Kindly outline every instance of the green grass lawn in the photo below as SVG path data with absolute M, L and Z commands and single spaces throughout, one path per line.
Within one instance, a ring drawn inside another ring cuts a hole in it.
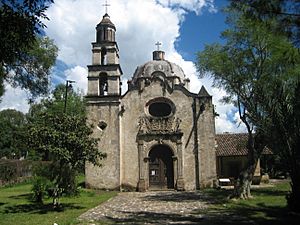
M 47 199 L 42 206 L 31 201 L 31 184 L 19 184 L 11 187 L 4 187 L 0 188 L 0 225 L 33 225 L 37 224 L 46 225 L 56 223 L 60 225 L 73 224 L 77 224 L 76 218 L 84 212 L 91 208 L 92 208 L 107 200 L 113 196 L 115 196 L 117 192 L 109 192 L 92 190 L 82 189 L 78 197 L 65 197 L 61 198 L 61 210 L 54 210 L 52 206 L 52 199 Z
M 206 225 L 252 224 L 261 225 L 282 225 L 280 224 L 294 225 L 299 224 L 300 216 L 295 214 L 290 213 L 286 207 L 286 201 L 285 196 L 290 189 L 289 183 L 286 181 L 274 185 L 273 187 L 267 187 L 252 190 L 253 199 L 247 200 L 228 200 L 227 197 L 232 190 L 214 190 L 216 189 L 205 190 L 204 193 L 207 197 L 207 201 L 212 203 L 208 209 L 202 209 L 193 213 L 200 214 L 204 216 L 199 224 Z M 78 224 L 77 217 L 87 210 L 96 206 L 110 198 L 118 192 L 110 192 L 82 189 L 79 197 L 64 197 L 61 199 L 62 207 L 58 212 L 52 208 L 51 199 L 46 200 L 44 205 L 38 205 L 31 201 L 31 184 L 19 184 L 14 186 L 0 188 L 0 225 L 22 225 L 28 224 L 32 225 L 39 224 L 43 225 L 56 223 L 60 225 L 67 224 Z M 100 221 L 94 224 L 106 224 L 106 221 Z
M 273 187 L 258 188 L 251 191 L 253 198 L 249 200 L 229 200 L 228 197 L 231 191 L 229 190 L 209 190 L 205 191 L 215 202 L 211 206 L 206 213 L 210 219 L 211 224 L 254 224 L 279 225 L 284 224 L 291 225 L 300 223 L 300 216 L 289 212 L 286 205 L 286 200 L 285 195 L 289 192 L 290 188 L 288 181 L 284 181 L 273 185 Z M 234 217 L 246 218 L 243 220 Z

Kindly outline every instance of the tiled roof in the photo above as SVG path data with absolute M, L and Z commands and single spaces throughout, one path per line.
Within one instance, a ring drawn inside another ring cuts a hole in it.
M 216 134 L 216 145 L 217 143 L 216 150 L 216 155 L 219 156 L 240 156 L 247 155 L 248 151 L 246 147 L 248 138 L 248 134 L 246 133 L 226 133 L 222 134 Z M 272 152 L 269 148 L 265 147 L 262 154 L 272 154 Z

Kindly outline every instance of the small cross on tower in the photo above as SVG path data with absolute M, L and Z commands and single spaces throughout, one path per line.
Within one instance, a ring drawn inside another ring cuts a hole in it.
M 108 6 L 110 6 L 110 4 L 108 4 L 107 0 L 104 2 L 106 3 L 102 5 L 105 6 L 105 11 L 107 15 L 108 10 Z
M 157 51 L 160 51 L 160 46 L 163 44 L 160 42 L 158 40 L 156 44 L 155 44 L 157 47 Z

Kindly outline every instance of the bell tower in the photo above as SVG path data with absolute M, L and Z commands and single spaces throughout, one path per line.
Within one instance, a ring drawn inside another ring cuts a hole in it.
M 88 65 L 88 96 L 121 96 L 121 80 L 122 70 L 119 63 L 119 51 L 117 43 L 115 40 L 115 35 L 116 29 L 115 25 L 111 22 L 110 17 L 106 12 L 100 23 L 96 27 L 96 42 L 92 42 L 92 65 Z
M 120 186 L 121 175 L 120 174 L 120 160 L 121 150 L 120 146 L 121 114 L 122 109 L 121 104 L 121 79 L 122 71 L 119 62 L 119 51 L 115 36 L 116 29 L 115 25 L 111 22 L 110 17 L 106 12 L 101 21 L 96 27 L 96 41 L 92 43 L 92 64 L 88 66 L 88 89 L 86 98 L 88 123 L 93 125 L 93 135 L 100 139 L 98 146 L 99 151 L 107 154 L 106 159 L 102 161 L 102 168 L 95 166 L 87 162 L 85 167 L 86 171 L 86 183 L 87 187 L 101 187 L 109 189 L 115 189 Z M 105 177 L 105 179 L 99 179 L 99 177 Z

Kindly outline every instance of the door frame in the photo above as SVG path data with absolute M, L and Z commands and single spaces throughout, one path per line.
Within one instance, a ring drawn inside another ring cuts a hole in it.
M 138 166 L 137 189 L 139 191 L 145 191 L 149 189 L 149 162 L 150 158 L 148 157 L 151 150 L 155 145 L 159 145 L 163 144 L 169 147 L 173 153 L 173 158 L 172 156 L 173 161 L 174 173 L 174 187 L 176 190 L 183 191 L 185 184 L 183 176 L 183 160 L 182 143 L 181 138 L 182 140 L 183 133 L 179 132 L 178 133 L 166 134 L 162 134 L 158 135 L 158 134 L 141 133 L 137 135 L 137 140 L 138 162 Z

